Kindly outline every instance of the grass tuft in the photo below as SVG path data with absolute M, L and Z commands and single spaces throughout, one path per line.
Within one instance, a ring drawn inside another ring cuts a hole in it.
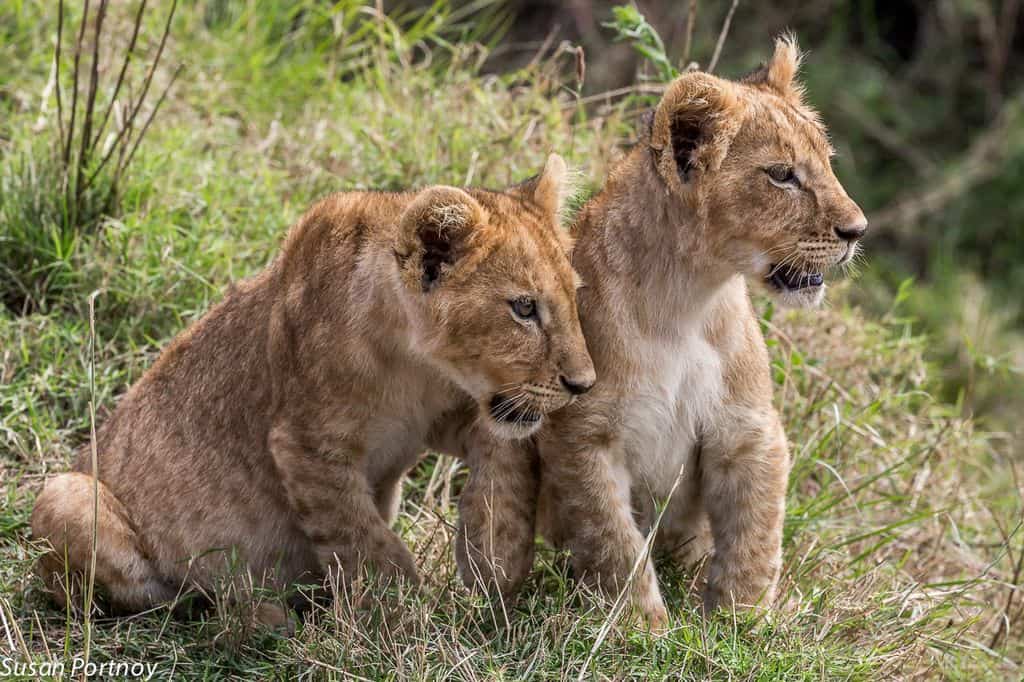
M 6 154 L 16 157 L 3 165 L 0 188 L 0 299 L 15 315 L 45 309 L 49 301 L 74 284 L 73 266 L 81 240 L 93 234 L 104 219 L 119 213 L 120 185 L 181 67 L 174 71 L 160 93 L 151 98 L 151 88 L 163 55 L 177 3 L 173 1 L 151 56 L 139 55 L 139 39 L 147 8 L 147 0 L 139 0 L 131 17 L 108 16 L 109 0 L 100 0 L 91 12 L 89 2 L 84 3 L 76 31 L 63 0 L 59 0 L 56 9 L 56 36 L 49 79 L 43 89 L 41 115 L 31 131 L 36 134 L 49 127 L 48 146 L 29 143 Z M 126 41 L 110 34 L 110 26 L 121 18 L 125 30 Z M 133 79 L 131 66 L 142 58 L 144 71 Z M 47 117 L 51 95 L 56 109 Z

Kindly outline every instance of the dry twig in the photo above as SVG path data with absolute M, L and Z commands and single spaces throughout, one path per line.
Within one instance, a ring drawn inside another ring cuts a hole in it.
M 77 226 L 81 217 L 86 193 L 113 158 L 117 157 L 110 180 L 98 205 L 104 211 L 110 208 L 118 196 L 118 183 L 182 67 L 178 66 L 140 129 L 136 129 L 136 120 L 147 100 L 152 82 L 165 50 L 178 0 L 172 0 L 155 55 L 150 61 L 138 95 L 129 94 L 127 103 L 120 105 L 118 98 L 126 87 L 132 91 L 128 83 L 128 71 L 135 55 L 148 0 L 141 0 L 135 12 L 127 45 L 108 100 L 104 106 L 98 103 L 100 92 L 105 91 L 100 65 L 106 17 L 110 4 L 109 0 L 100 0 L 94 12 L 90 14 L 90 1 L 85 0 L 81 22 L 73 46 L 70 106 L 66 117 L 61 84 L 61 62 L 65 48 L 63 40 L 65 12 L 64 0 L 59 0 L 57 9 L 58 21 L 54 61 L 59 158 L 62 168 L 62 190 L 65 194 L 70 226 Z M 116 132 L 100 158 L 104 133 L 113 117 Z M 82 82 L 82 52 L 89 52 L 88 79 Z M 91 44 L 86 47 L 86 35 L 91 25 Z
M 692 38 L 696 20 L 697 10 L 697 0 L 690 0 L 689 2 L 682 57 L 680 64 L 680 70 L 686 70 L 689 63 L 692 47 Z
M 728 34 L 735 11 L 739 3 L 739 0 L 733 0 L 725 19 L 718 37 L 713 55 L 707 69 L 707 73 L 713 73 L 717 65 Z

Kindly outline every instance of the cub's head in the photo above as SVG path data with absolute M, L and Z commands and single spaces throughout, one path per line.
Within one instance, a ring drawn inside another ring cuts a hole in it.
M 773 56 L 765 65 L 738 83 L 697 72 L 683 75 L 670 84 L 656 110 L 650 132 L 650 144 L 658 172 L 671 193 L 697 214 L 705 254 L 717 264 L 763 282 L 783 303 L 800 306 L 816 306 L 824 296 L 824 274 L 829 268 L 850 262 L 867 227 L 865 216 L 835 177 L 830 162 L 833 152 L 819 115 L 803 102 L 802 89 L 795 79 L 799 64 L 799 51 L 793 38 L 778 38 Z
M 546 413 L 563 406 L 594 385 L 596 374 L 581 331 L 575 299 L 578 280 L 568 260 L 570 242 L 558 223 L 566 171 L 562 157 L 552 154 L 540 175 L 504 192 L 435 187 L 421 191 L 402 216 L 396 249 L 402 301 L 413 327 L 418 350 L 477 401 L 483 421 L 500 437 L 523 438 L 537 431 Z

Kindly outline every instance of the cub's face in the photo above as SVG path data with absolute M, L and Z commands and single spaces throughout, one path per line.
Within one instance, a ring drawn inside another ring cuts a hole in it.
M 581 332 L 575 301 L 577 279 L 568 259 L 568 241 L 558 224 L 558 205 L 565 162 L 553 155 L 540 176 L 506 192 L 438 188 L 426 189 L 406 213 L 407 237 L 397 250 L 405 303 L 422 353 L 478 402 L 481 419 L 501 438 L 523 438 L 538 430 L 546 414 L 565 405 L 593 385 L 596 375 Z
M 816 306 L 824 296 L 826 271 L 850 261 L 856 253 L 858 242 L 868 227 L 863 213 L 841 185 L 831 169 L 832 148 L 817 114 L 803 103 L 801 89 L 793 80 L 798 66 L 798 51 L 791 39 L 778 40 L 773 58 L 756 72 L 737 84 L 700 73 L 684 76 L 671 85 L 662 104 L 671 104 L 664 117 L 670 132 L 674 163 L 681 189 L 705 214 L 709 233 L 704 236 L 713 257 L 733 270 L 765 284 L 783 303 L 796 306 Z

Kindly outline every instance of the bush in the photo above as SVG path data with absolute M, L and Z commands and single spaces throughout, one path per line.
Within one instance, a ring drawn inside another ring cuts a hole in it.
M 106 30 L 115 17 L 108 17 L 109 0 L 101 0 L 91 14 L 87 2 L 76 32 L 65 27 L 66 9 L 63 0 L 57 6 L 57 33 L 53 58 L 52 88 L 56 99 L 55 120 L 45 122 L 57 128 L 49 147 L 30 143 L 5 153 L 0 184 L 0 263 L 0 300 L 17 315 L 46 309 L 48 301 L 66 289 L 74 278 L 73 267 L 80 242 L 93 234 L 103 219 L 118 213 L 121 184 L 141 143 L 181 68 L 176 69 L 154 102 L 151 88 L 163 55 L 178 1 L 173 0 L 153 55 L 143 60 L 144 74 L 132 80 L 129 67 L 140 59 L 138 42 L 147 9 L 147 0 L 141 0 L 128 27 L 129 40 L 123 45 Z M 31 140 L 32 134 L 23 130 L 19 133 Z

